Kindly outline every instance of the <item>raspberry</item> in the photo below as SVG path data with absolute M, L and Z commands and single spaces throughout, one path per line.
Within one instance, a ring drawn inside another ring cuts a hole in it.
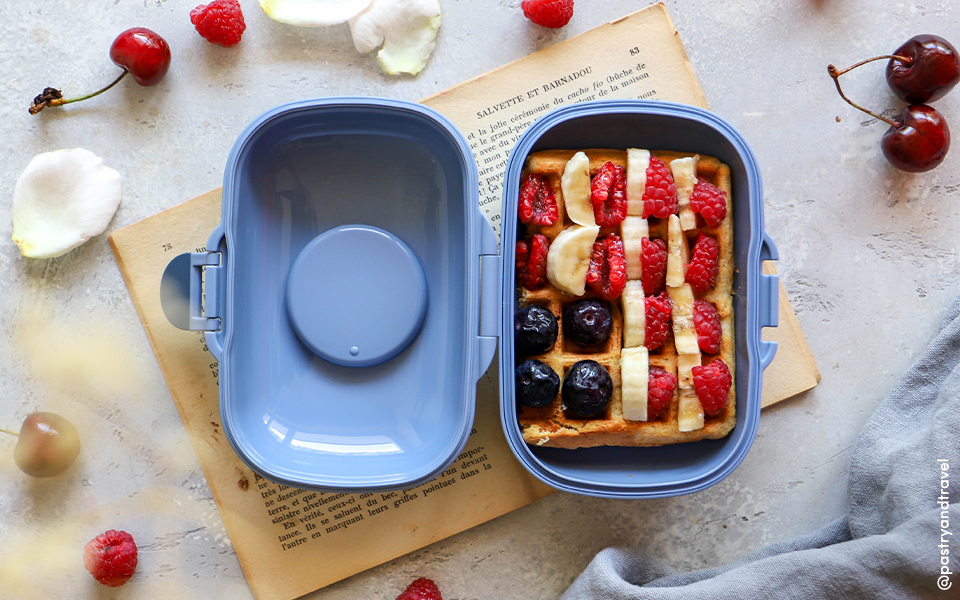
M 521 7 L 524 13 L 524 16 L 536 24 L 544 27 L 553 28 L 559 28 L 565 26 L 571 19 L 573 12 L 574 4 L 573 0 L 523 0 Z
M 653 295 L 660 292 L 665 284 L 667 260 L 668 254 L 664 240 L 643 238 L 641 258 L 642 270 L 642 282 L 645 295 Z
M 668 407 L 672 399 L 677 382 L 676 377 L 672 374 L 659 367 L 654 366 L 649 368 L 648 395 L 648 409 L 647 418 L 651 420 L 661 415 L 664 410 Z
M 691 371 L 693 376 L 695 391 L 706 414 L 712 416 L 719 414 L 726 405 L 728 400 L 728 396 L 732 383 L 732 377 L 728 368 L 722 360 L 717 359 L 706 365 L 702 366 L 694 366 Z
M 556 199 L 550 184 L 544 176 L 532 174 L 528 176 L 521 188 L 519 199 L 519 220 L 525 224 L 549 226 L 558 220 L 558 209 Z
M 587 284 L 599 295 L 604 299 L 609 301 L 619 297 L 625 288 L 627 277 L 623 245 L 621 239 L 615 234 L 611 233 L 595 242 L 586 279 Z
M 693 314 L 694 324 L 698 338 L 698 344 L 700 349 L 707 354 L 714 354 L 719 353 L 722 329 L 719 315 L 713 304 L 699 299 L 694 301 Z
M 113 530 L 109 530 L 90 541 L 84 546 L 83 561 L 87 569 L 99 583 L 111 587 L 119 587 L 126 583 L 133 575 L 137 565 L 137 547 L 132 536 L 128 532 Z
M 543 285 L 547 279 L 547 267 L 548 239 L 543 235 L 537 234 L 529 238 L 517 242 L 516 249 L 516 263 L 517 279 L 523 287 L 533 290 Z
M 190 18 L 199 34 L 208 41 L 225 47 L 231 47 L 239 43 L 246 26 L 238 0 L 214 0 L 208 4 L 198 6 L 191 11 Z
M 689 199 L 691 211 L 701 215 L 708 227 L 717 228 L 726 216 L 727 210 L 726 193 L 704 179 L 700 178 L 694 187 Z
M 626 185 L 626 176 L 623 167 L 617 166 L 610 162 L 606 162 L 598 171 L 591 182 L 591 200 L 597 225 L 604 227 L 614 227 L 623 221 L 627 214 Z
M 425 578 L 418 578 L 411 583 L 395 600 L 443 600 L 438 587 L 432 580 Z
M 651 156 L 646 172 L 646 183 L 642 199 L 644 204 L 642 214 L 643 218 L 653 217 L 660 218 L 666 218 L 679 211 L 679 202 L 675 183 L 670 170 L 660 159 Z
M 687 271 L 685 280 L 691 287 L 696 294 L 702 294 L 707 292 L 715 286 L 719 270 L 719 246 L 715 239 L 709 235 L 701 234 L 696 241 L 692 253 L 692 257 Z
M 656 296 L 646 296 L 645 301 L 645 345 L 649 351 L 657 350 L 666 340 L 671 327 L 670 323 L 672 312 L 672 304 L 665 291 Z

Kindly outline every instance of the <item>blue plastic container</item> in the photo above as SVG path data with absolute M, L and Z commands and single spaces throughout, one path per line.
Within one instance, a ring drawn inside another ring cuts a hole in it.
M 383 491 L 420 485 L 442 472 L 464 448 L 473 422 L 477 379 L 488 369 L 500 338 L 501 410 L 507 440 L 519 460 L 538 478 L 560 489 L 583 494 L 623 498 L 669 496 L 700 490 L 720 480 L 741 462 L 756 434 L 762 370 L 772 358 L 776 345 L 760 341 L 760 327 L 777 324 L 777 278 L 760 275 L 760 261 L 777 257 L 773 246 L 763 233 L 760 181 L 754 158 L 737 132 L 713 114 L 692 107 L 661 102 L 628 101 L 584 103 L 549 114 L 531 127 L 511 154 L 504 183 L 503 236 L 513 240 L 520 171 L 527 153 L 541 148 L 642 147 L 713 154 L 731 166 L 736 197 L 738 424 L 727 439 L 657 448 L 532 449 L 519 438 L 513 388 L 512 316 L 515 308 L 513 244 L 505 244 L 501 257 L 493 230 L 480 211 L 476 162 L 464 137 L 444 116 L 420 104 L 368 97 L 346 97 L 289 103 L 263 114 L 242 133 L 229 156 L 224 179 L 222 221 L 208 241 L 207 251 L 181 255 L 169 264 L 160 289 L 165 313 L 178 328 L 204 330 L 209 349 L 220 362 L 220 411 L 225 432 L 240 457 L 257 472 L 284 485 L 330 491 Z
M 193 286 L 193 327 L 206 330 L 207 345 L 220 362 L 220 406 L 223 428 L 239 456 L 261 475 L 286 485 L 332 491 L 387 490 L 419 485 L 437 475 L 463 450 L 474 419 L 476 381 L 487 368 L 495 352 L 496 337 L 479 338 L 480 251 L 497 254 L 496 242 L 489 224 L 479 211 L 476 163 L 465 139 L 446 118 L 423 105 L 375 98 L 333 98 L 283 105 L 261 116 L 242 133 L 229 156 L 224 179 L 222 221 L 207 243 L 209 252 L 183 255 L 165 276 L 169 297 Z M 205 269 L 206 310 L 200 315 L 200 268 Z
M 504 183 L 502 239 L 516 240 L 516 219 L 521 171 L 528 153 L 548 149 L 625 148 L 632 147 L 713 155 L 730 167 L 732 176 L 735 255 L 735 316 L 737 424 L 733 431 L 724 439 L 646 448 L 610 447 L 575 449 L 533 447 L 523 442 L 517 421 L 513 374 L 512 316 L 516 308 L 512 246 L 504 243 L 503 293 L 504 313 L 500 338 L 509 341 L 501 346 L 500 361 L 501 415 L 507 440 L 516 457 L 534 475 L 551 486 L 570 492 L 613 498 L 649 498 L 673 496 L 699 491 L 717 483 L 739 466 L 755 438 L 759 418 L 763 370 L 774 358 L 777 343 L 761 340 L 761 327 L 778 325 L 778 276 L 761 274 L 762 260 L 777 260 L 777 250 L 763 228 L 762 184 L 756 159 L 740 134 L 728 123 L 711 112 L 692 106 L 660 101 L 616 100 L 584 103 L 561 108 L 541 118 L 522 135 L 510 157 Z

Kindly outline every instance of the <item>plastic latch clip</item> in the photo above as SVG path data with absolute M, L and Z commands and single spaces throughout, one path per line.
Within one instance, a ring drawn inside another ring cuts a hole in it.
M 480 244 L 479 266 L 480 270 L 480 297 L 479 334 L 477 338 L 477 358 L 475 375 L 478 380 L 488 369 L 496 352 L 502 317 L 502 291 L 501 287 L 502 267 L 496 234 L 486 217 L 480 214 L 478 221 Z
M 779 319 L 779 275 L 761 273 L 759 284 L 758 321 L 760 328 L 769 327 L 777 327 Z M 761 368 L 765 369 L 772 361 L 776 353 L 778 344 L 774 341 L 760 340 L 760 360 Z M 773 261 L 778 260 L 778 252 L 774 243 L 768 234 L 764 233 L 761 245 L 760 254 L 761 263 L 768 260 Z
M 218 311 L 219 273 L 221 266 L 221 252 L 194 252 L 179 255 L 168 263 L 161 280 L 161 305 L 169 321 L 175 326 L 181 329 L 194 331 L 217 332 L 221 327 L 221 318 Z M 205 274 L 208 269 L 214 270 Z

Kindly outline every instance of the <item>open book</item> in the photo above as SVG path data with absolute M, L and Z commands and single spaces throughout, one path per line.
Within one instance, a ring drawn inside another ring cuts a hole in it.
M 160 305 L 159 286 L 164 267 L 177 254 L 201 249 L 220 220 L 221 196 L 219 189 L 119 230 L 109 236 L 114 253 L 253 594 L 260 600 L 285 600 L 294 598 L 526 505 L 552 491 L 529 475 L 511 454 L 500 425 L 497 364 L 478 382 L 476 418 L 467 448 L 443 474 L 426 484 L 398 492 L 363 494 L 320 493 L 273 484 L 252 472 L 233 451 L 220 425 L 216 360 L 207 352 L 201 332 L 183 332 L 168 323 Z M 468 137 L 478 162 L 482 189 L 480 202 L 487 217 L 499 228 L 502 175 L 509 152 L 526 126 L 558 105 L 600 98 L 654 98 L 705 106 L 705 99 L 669 16 L 662 5 L 655 5 L 522 59 L 424 100 L 452 120 Z M 776 359 L 766 371 L 763 394 L 764 406 L 814 387 L 820 376 L 785 295 L 781 292 L 780 326 L 768 336 L 781 342 Z

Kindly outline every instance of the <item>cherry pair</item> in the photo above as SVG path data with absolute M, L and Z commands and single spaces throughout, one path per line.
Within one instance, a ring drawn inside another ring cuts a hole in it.
M 856 108 L 889 124 L 891 128 L 882 136 L 881 147 L 884 155 L 894 167 L 907 172 L 925 172 L 937 166 L 944 160 L 950 144 L 950 132 L 943 115 L 926 103 L 940 99 L 960 81 L 960 57 L 954 47 L 946 40 L 935 35 L 923 34 L 912 37 L 892 54 L 869 58 L 841 71 L 831 64 L 827 68 L 842 98 Z M 839 79 L 841 75 L 866 63 L 889 58 L 886 70 L 886 81 L 896 95 L 910 104 L 900 114 L 897 120 L 892 120 L 865 109 L 849 100 L 841 90 Z

